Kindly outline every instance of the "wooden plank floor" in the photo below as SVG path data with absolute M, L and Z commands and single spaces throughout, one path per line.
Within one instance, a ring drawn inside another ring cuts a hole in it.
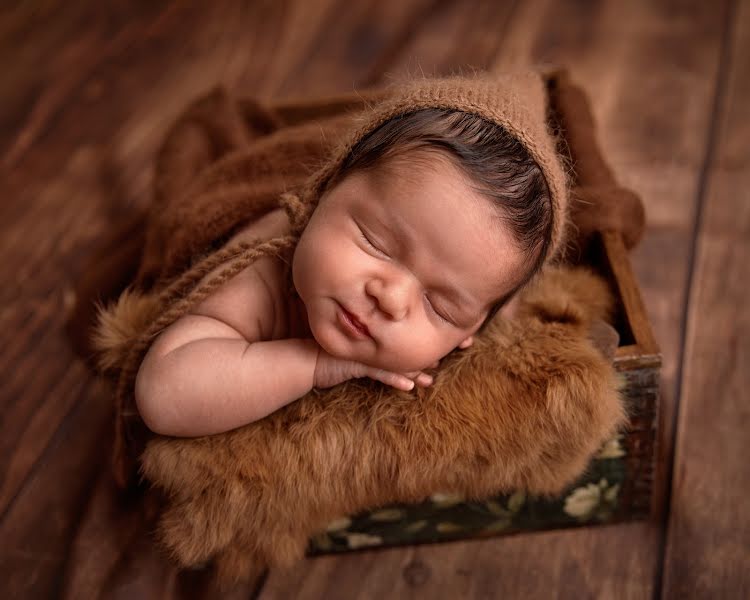
M 6 342 L 0 348 L 0 592 L 2 598 L 89 597 L 81 591 L 99 589 L 106 598 L 152 598 L 215 597 L 198 573 L 178 575 L 141 535 L 131 515 L 102 476 L 113 412 L 106 391 L 72 352 L 62 327 L 72 303 L 72 284 L 108 222 L 147 204 L 154 151 L 169 122 L 191 98 L 217 82 L 266 99 L 344 92 L 408 73 L 447 73 L 476 66 L 498 71 L 513 65 L 546 62 L 565 63 L 592 98 L 602 148 L 622 183 L 640 193 L 646 205 L 650 227 L 631 258 L 664 359 L 655 512 L 652 521 L 313 558 L 234 591 L 232 598 L 614 598 L 741 597 L 750 582 L 750 472 L 745 463 L 750 417 L 749 344 L 750 184 L 750 3 L 735 0 L 527 2 L 287 0 L 282 2 L 142 3 L 72 1 L 65 3 L 21 3 L 0 12 L 0 89 L 1 274 L 12 283 L 0 292 L 0 321 Z M 100 541 L 96 547 L 72 540 L 82 527 Z

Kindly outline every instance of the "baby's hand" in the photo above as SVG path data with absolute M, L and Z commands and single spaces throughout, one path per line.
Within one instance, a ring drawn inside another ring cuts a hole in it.
M 411 390 L 415 384 L 425 387 L 431 385 L 433 380 L 431 376 L 421 371 L 415 371 L 404 373 L 398 373 L 372 367 L 360 362 L 336 358 L 319 348 L 315 370 L 313 387 L 328 388 L 353 378 L 368 377 L 401 390 Z M 438 365 L 437 361 L 431 367 Z

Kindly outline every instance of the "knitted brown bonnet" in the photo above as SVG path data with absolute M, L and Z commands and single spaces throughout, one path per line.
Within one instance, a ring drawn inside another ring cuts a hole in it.
M 331 160 L 313 175 L 299 196 L 304 212 L 293 220 L 293 232 L 300 234 L 312 212 L 331 181 L 335 179 L 352 148 L 368 134 L 390 119 L 425 108 L 436 108 L 462 111 L 473 114 L 502 127 L 521 143 L 542 170 L 550 194 L 552 207 L 552 232 L 547 261 L 558 257 L 563 247 L 567 220 L 568 188 L 565 172 L 556 148 L 556 141 L 548 128 L 547 111 L 548 96 L 542 73 L 538 71 L 521 71 L 495 75 L 484 73 L 479 74 L 410 80 L 392 85 L 390 95 L 383 101 L 358 115 L 355 130 L 334 149 Z

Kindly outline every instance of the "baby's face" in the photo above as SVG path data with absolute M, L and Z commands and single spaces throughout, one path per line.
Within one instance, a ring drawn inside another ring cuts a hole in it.
M 490 201 L 474 192 L 462 173 L 447 159 L 433 153 L 420 153 L 418 162 L 405 157 L 371 171 L 351 174 L 323 195 L 300 239 L 293 258 L 293 282 L 306 308 L 310 329 L 317 342 L 331 355 L 398 372 L 423 369 L 469 339 L 480 326 L 493 303 L 512 289 L 519 278 L 523 257 Z M 345 310 L 367 328 L 367 334 L 351 330 Z

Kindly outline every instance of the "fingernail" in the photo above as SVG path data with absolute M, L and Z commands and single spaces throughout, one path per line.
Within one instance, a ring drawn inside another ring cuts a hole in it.
M 413 389 L 415 384 L 414 381 L 410 380 L 407 385 L 408 385 L 407 390 L 411 390 Z

